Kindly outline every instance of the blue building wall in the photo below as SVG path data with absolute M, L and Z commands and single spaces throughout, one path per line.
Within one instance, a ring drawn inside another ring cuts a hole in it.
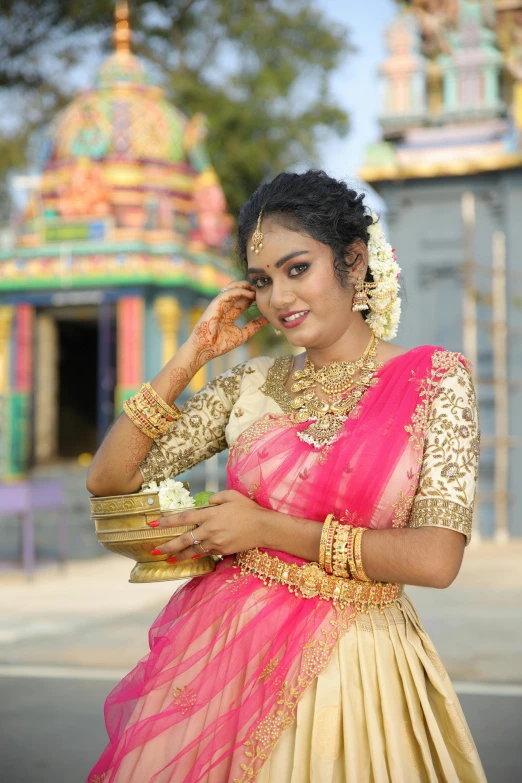
M 509 485 L 509 531 L 511 536 L 522 536 L 522 315 L 522 168 L 464 177 L 447 177 L 375 183 L 386 204 L 389 240 L 397 250 L 406 295 L 403 300 L 403 312 L 397 342 L 409 348 L 419 344 L 437 344 L 456 351 L 463 351 L 463 291 L 464 233 L 461 212 L 461 198 L 464 191 L 474 192 L 476 221 L 474 241 L 475 248 L 478 334 L 478 365 L 475 369 L 483 443 L 480 470 L 480 504 L 479 525 L 482 536 L 492 536 L 494 531 L 493 483 L 494 479 L 494 449 L 484 441 L 494 435 L 494 405 L 491 291 L 492 287 L 492 239 L 494 231 L 504 231 L 506 238 L 509 406 L 509 431 L 516 444 L 510 450 Z

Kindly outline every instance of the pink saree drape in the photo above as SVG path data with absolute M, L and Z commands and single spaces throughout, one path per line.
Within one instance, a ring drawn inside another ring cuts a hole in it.
M 217 783 L 253 780 L 285 728 L 293 722 L 299 698 L 327 664 L 340 636 L 347 631 L 356 613 L 352 605 L 338 610 L 331 602 L 295 596 L 282 584 L 267 586 L 257 577 L 240 573 L 232 557 L 224 559 L 213 574 L 187 584 L 173 596 L 150 630 L 150 653 L 119 683 L 106 700 L 105 716 L 110 743 L 90 774 L 88 783 Z M 336 442 L 319 451 L 297 439 L 296 432 L 308 425 L 291 423 L 288 414 L 268 414 L 244 431 L 230 450 L 227 486 L 255 499 L 262 506 L 321 523 L 329 512 L 348 523 L 374 528 L 402 527 L 417 486 L 430 403 L 455 354 L 423 345 L 384 364 L 376 374 L 377 381 L 347 419 Z M 304 563 L 298 557 L 266 550 L 289 562 Z

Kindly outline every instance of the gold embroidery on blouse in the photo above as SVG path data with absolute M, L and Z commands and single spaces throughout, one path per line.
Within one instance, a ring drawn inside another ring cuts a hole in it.
M 471 538 L 471 528 L 475 490 L 478 473 L 478 458 L 480 450 L 480 436 L 475 392 L 467 364 L 461 364 L 461 354 L 447 352 L 435 352 L 432 363 L 432 371 L 421 390 L 423 401 L 416 407 L 411 426 L 405 427 L 419 454 L 418 488 L 415 495 L 409 523 L 413 528 L 427 525 L 449 528 L 465 534 L 467 545 Z M 445 384 L 447 379 L 454 379 L 453 383 Z M 437 499 L 441 503 L 427 503 Z M 443 378 L 438 377 L 442 370 Z
M 279 657 L 273 657 L 264 668 L 260 675 L 258 679 L 263 682 L 266 682 L 271 675 L 279 664 Z
M 220 375 L 187 401 L 181 408 L 182 417 L 175 421 L 169 431 L 153 442 L 150 452 L 145 458 L 140 467 L 145 482 L 152 480 L 159 480 L 182 473 L 202 461 L 227 448 L 225 429 L 231 408 L 238 401 L 243 374 L 251 368 L 242 363 Z
M 289 374 L 293 364 L 294 357 L 290 355 L 276 358 L 274 362 L 268 370 L 265 382 L 260 388 L 261 392 L 270 397 L 277 403 L 283 412 L 288 413 L 292 413 L 293 409 L 291 405 L 291 396 L 286 389 L 284 384 Z
M 467 508 L 457 503 L 439 498 L 423 498 L 425 499 L 415 500 L 409 522 L 410 527 L 416 528 L 424 526 L 433 526 L 451 529 L 464 534 L 467 542 L 471 539 L 473 508 Z
M 419 485 L 419 495 L 455 500 L 465 506 L 472 507 L 478 471 L 478 458 L 480 451 L 480 436 L 475 396 L 470 374 L 461 366 L 455 368 L 451 375 L 456 378 L 459 389 L 449 388 L 442 384 L 433 406 L 429 424 Z M 437 476 L 438 471 L 442 479 Z
M 240 409 L 239 407 L 234 410 L 234 415 L 239 418 L 240 417 L 244 415 L 245 411 L 241 408 Z
M 292 685 L 285 681 L 281 684 L 276 703 L 245 741 L 245 755 L 249 761 L 240 765 L 242 772 L 241 777 L 233 779 L 233 783 L 249 783 L 256 778 L 283 731 L 294 722 L 299 701 L 309 686 L 326 667 L 341 636 L 345 634 L 353 622 L 356 614 L 348 614 L 342 611 L 336 611 L 335 617 L 329 621 L 333 630 L 321 629 L 322 638 L 309 640 L 304 646 L 300 672 L 297 676 L 296 684 Z

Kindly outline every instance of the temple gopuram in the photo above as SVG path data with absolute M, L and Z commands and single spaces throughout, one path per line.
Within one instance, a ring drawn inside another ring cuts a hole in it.
M 100 67 L 93 87 L 79 93 L 53 121 L 46 134 L 42 174 L 29 192 L 24 212 L 16 221 L 14 247 L 0 254 L 0 392 L 1 408 L 0 480 L 16 480 L 31 468 L 93 454 L 127 397 L 156 374 L 190 332 L 207 304 L 235 275 L 225 252 L 232 223 L 221 187 L 207 153 L 205 119 L 200 114 L 190 119 L 167 101 L 161 88 L 151 81 L 142 62 L 131 51 L 127 3 L 116 4 L 115 52 Z M 225 370 L 229 357 L 222 357 L 207 371 L 215 373 Z M 192 382 L 190 392 L 200 388 L 206 379 L 205 367 Z
M 381 139 L 369 148 L 361 175 L 385 200 L 389 238 L 397 249 L 407 292 L 398 340 L 405 346 L 429 343 L 464 352 L 472 363 L 481 417 L 482 451 L 474 530 L 501 543 L 521 534 L 522 474 L 522 271 L 519 252 L 522 245 L 522 2 L 518 0 L 412 0 L 397 3 L 397 12 L 387 31 L 388 56 L 380 67 L 381 97 Z

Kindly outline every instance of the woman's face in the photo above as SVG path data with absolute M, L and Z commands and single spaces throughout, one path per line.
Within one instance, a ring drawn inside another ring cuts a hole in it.
M 295 346 L 324 348 L 337 341 L 361 314 L 352 312 L 353 285 L 342 288 L 334 272 L 332 250 L 327 246 L 305 235 L 284 227 L 272 219 L 267 218 L 262 222 L 263 246 L 258 255 L 248 247 L 247 255 L 249 280 L 256 290 L 256 303 L 261 313 Z M 349 254 L 348 260 L 353 261 L 358 253 Z M 365 251 L 363 242 L 358 252 Z

